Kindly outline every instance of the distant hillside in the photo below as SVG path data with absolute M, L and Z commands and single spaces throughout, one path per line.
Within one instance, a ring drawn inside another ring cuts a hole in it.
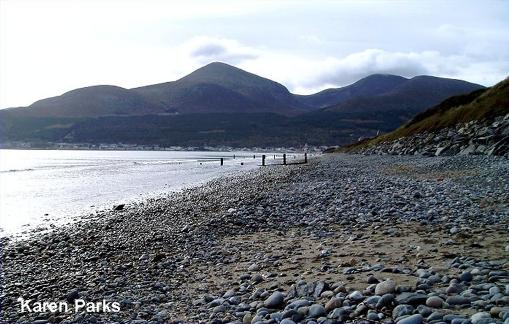
M 324 109 L 325 111 L 334 112 L 350 112 L 354 111 L 359 114 L 376 111 L 390 113 L 395 112 L 408 119 L 417 113 L 437 104 L 451 96 L 468 93 L 475 90 L 483 88 L 479 85 L 460 80 L 433 77 L 429 76 L 418 76 L 399 83 L 393 87 L 388 91 L 371 96 L 359 96 Z
M 102 85 L 77 89 L 64 93 L 63 95 L 40 100 L 25 108 L 17 108 L 12 113 L 22 116 L 37 117 L 93 117 L 115 115 L 134 115 L 157 114 L 165 111 L 164 106 L 153 103 L 134 91 L 114 86 Z
M 350 100 L 361 97 L 370 97 L 380 95 L 388 92 L 409 80 L 401 76 L 393 75 L 375 74 L 364 78 L 350 85 L 340 88 L 327 89 L 311 95 L 296 95 L 299 100 L 309 106 L 320 108 L 331 106 Z
M 509 78 L 490 88 L 477 90 L 465 95 L 455 96 L 447 99 L 436 106 L 416 115 L 412 120 L 392 132 L 367 140 L 347 146 L 343 150 L 351 151 L 362 150 L 383 143 L 389 143 L 400 139 L 414 136 L 425 133 L 432 134 L 444 129 L 453 129 L 465 124 L 478 122 L 483 123 L 489 123 L 497 117 L 509 114 Z M 508 133 L 509 129 L 501 131 Z M 465 136 L 456 137 L 464 139 Z

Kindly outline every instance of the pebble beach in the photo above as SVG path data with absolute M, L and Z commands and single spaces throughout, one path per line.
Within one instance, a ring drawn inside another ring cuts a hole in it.
M 311 159 L 307 164 L 263 167 L 238 176 L 223 177 L 198 187 L 103 212 L 48 233 L 35 234 L 25 241 L 2 239 L 2 274 L 1 319 L 6 323 L 234 323 L 388 323 L 409 324 L 434 323 L 463 324 L 509 323 L 509 160 L 503 157 L 473 156 L 375 156 L 329 154 Z M 76 300 L 118 302 L 119 312 L 88 312 L 71 309 L 63 312 L 20 312 L 18 297 L 23 299 L 72 302 Z

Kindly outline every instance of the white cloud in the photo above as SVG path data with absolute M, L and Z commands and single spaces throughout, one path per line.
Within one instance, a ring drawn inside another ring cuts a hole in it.
M 238 41 L 224 38 L 202 37 L 197 37 L 187 42 L 182 46 L 183 50 L 188 52 L 189 56 L 201 63 L 208 63 L 212 61 L 220 61 L 231 64 L 238 64 L 246 60 L 254 59 L 258 57 L 258 50 L 242 45 Z
M 246 62 L 240 65 L 253 73 L 258 73 L 283 83 L 292 91 L 296 93 L 307 94 L 316 92 L 329 87 L 338 87 L 347 85 L 371 74 L 394 74 L 409 77 L 426 74 L 444 77 L 463 79 L 488 85 L 493 84 L 505 78 L 509 61 L 499 62 L 489 60 L 481 62 L 472 57 L 459 55 L 444 55 L 437 51 L 409 52 L 392 52 L 379 49 L 368 49 L 363 51 L 352 53 L 343 57 L 326 57 L 319 59 L 306 59 L 298 56 L 285 54 L 276 54 L 269 52 L 260 55 L 257 60 Z

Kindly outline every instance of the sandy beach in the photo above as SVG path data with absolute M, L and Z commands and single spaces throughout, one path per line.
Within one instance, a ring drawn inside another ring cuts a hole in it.
M 509 316 L 508 226 L 509 214 L 509 163 L 507 159 L 481 156 L 427 157 L 372 156 L 333 154 L 310 159 L 308 164 L 264 167 L 236 177 L 223 177 L 201 186 L 163 197 L 125 206 L 123 210 L 103 212 L 95 217 L 59 228 L 48 234 L 37 234 L 27 241 L 3 240 L 2 317 L 6 323 L 163 323 L 171 322 L 256 323 L 278 323 L 397 322 L 402 324 L 423 323 L 507 323 Z M 71 306 L 65 311 L 20 312 L 20 297 L 26 300 L 66 302 Z M 118 303 L 120 311 L 76 311 L 73 303 L 77 301 Z

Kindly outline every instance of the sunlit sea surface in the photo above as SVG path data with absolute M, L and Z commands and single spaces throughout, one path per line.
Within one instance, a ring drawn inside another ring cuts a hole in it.
M 198 185 L 220 176 L 233 174 L 257 168 L 260 163 L 260 154 L 253 160 L 253 153 L 241 152 L 193 152 L 171 151 L 114 151 L 46 150 L 0 150 L 0 236 L 19 235 L 35 228 L 39 229 L 70 222 L 81 215 L 89 214 L 102 209 L 111 209 L 114 205 L 127 203 Z M 225 158 L 222 168 L 219 161 L 221 157 Z

